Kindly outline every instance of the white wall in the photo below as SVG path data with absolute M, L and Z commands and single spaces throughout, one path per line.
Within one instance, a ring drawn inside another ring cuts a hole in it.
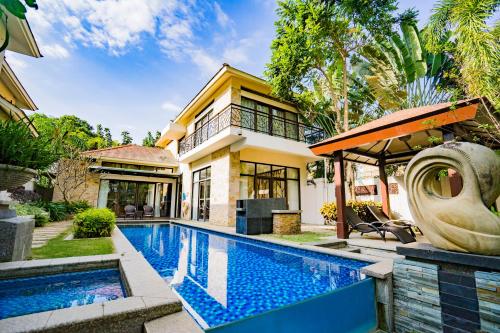
M 302 219 L 303 223 L 312 224 L 316 224 L 323 225 L 324 221 L 319 211 L 324 201 L 328 202 L 335 201 L 335 183 L 329 183 L 326 187 L 324 181 L 321 177 L 320 179 L 314 179 L 315 184 L 307 184 L 302 193 L 302 198 L 303 212 Z M 398 183 L 398 194 L 390 194 L 390 201 L 391 211 L 393 218 L 412 219 L 408 204 L 406 191 L 404 187 L 403 176 L 398 176 L 394 177 L 388 177 L 388 183 Z M 380 193 L 379 179 L 380 178 L 364 178 L 356 180 L 356 186 L 369 185 L 377 185 L 377 193 Z M 381 201 L 380 194 L 374 195 L 357 196 L 357 200 L 362 201 L 366 200 Z M 350 194 L 346 193 L 348 199 Z

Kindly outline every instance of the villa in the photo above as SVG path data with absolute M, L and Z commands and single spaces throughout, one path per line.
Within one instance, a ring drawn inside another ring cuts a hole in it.
M 36 129 L 31 123 L 26 115 L 25 110 L 36 111 L 37 107 L 5 59 L 5 50 L 0 53 L 0 121 L 11 118 L 17 121 L 24 121 L 34 135 L 37 135 Z M 39 49 L 33 34 L 26 20 L 20 19 L 7 12 L 7 25 L 10 37 L 10 41 L 7 47 L 9 51 L 37 58 L 42 56 Z M 0 26 L 0 33 L 3 37 L 5 33 L 5 27 L 3 23 Z
M 189 220 L 206 221 L 216 225 L 234 226 L 236 218 L 236 199 L 247 199 L 286 198 L 288 209 L 302 211 L 304 216 L 316 216 L 316 202 L 303 199 L 307 184 L 306 163 L 321 159 L 308 150 L 308 145 L 324 139 L 324 133 L 321 129 L 305 125 L 300 119 L 297 108 L 293 104 L 275 99 L 270 94 L 270 86 L 263 80 L 225 64 L 216 74 L 163 131 L 157 145 L 164 149 L 129 145 L 90 151 L 86 154 L 94 159 L 93 172 L 82 189 L 83 195 L 79 198 L 89 201 L 93 206 L 110 208 L 120 217 L 124 215 L 124 206 L 133 204 L 139 212 L 145 204 L 154 207 L 155 217 L 177 217 Z M 61 193 L 55 188 L 54 201 L 61 200 Z

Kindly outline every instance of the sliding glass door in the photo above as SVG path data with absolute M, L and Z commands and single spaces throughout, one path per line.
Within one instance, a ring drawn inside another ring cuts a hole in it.
M 124 216 L 124 212 L 125 206 L 131 205 L 135 207 L 137 211 L 143 211 L 143 206 L 150 206 L 157 211 L 158 200 L 156 200 L 157 192 L 156 188 L 157 184 L 153 183 L 126 181 L 116 180 L 101 180 L 99 193 L 98 204 L 99 207 L 106 207 L 114 211 L 118 217 Z
M 211 169 L 212 168 L 209 167 L 193 172 L 192 203 L 192 219 L 202 221 L 209 221 L 210 205 L 210 191 Z

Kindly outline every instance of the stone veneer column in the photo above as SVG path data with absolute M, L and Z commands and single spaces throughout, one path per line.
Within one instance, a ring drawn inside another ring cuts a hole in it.
M 475 271 L 475 277 L 476 289 L 479 308 L 479 312 L 481 328 L 483 331 L 490 332 L 496 332 L 500 331 L 500 317 L 499 313 L 500 305 L 500 273 L 496 272 L 487 272 Z
M 394 263 L 393 278 L 395 331 L 404 333 L 421 332 L 442 332 L 441 309 L 440 302 L 438 276 L 438 272 L 439 266 L 410 260 L 396 259 Z
M 239 152 L 231 153 L 228 146 L 217 151 L 211 154 L 211 181 L 210 204 L 210 216 L 209 221 L 214 224 L 228 226 L 234 226 L 236 221 L 236 201 L 239 197 Z

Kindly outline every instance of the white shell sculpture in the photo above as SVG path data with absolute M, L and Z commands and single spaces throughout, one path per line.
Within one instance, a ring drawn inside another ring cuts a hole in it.
M 415 221 L 426 237 L 434 247 L 452 251 L 466 252 L 487 255 L 500 255 L 500 218 L 488 209 L 493 204 L 500 194 L 500 157 L 495 152 L 488 148 L 477 144 L 452 142 L 424 150 L 416 155 L 407 166 L 404 179 L 408 195 L 410 210 Z M 453 168 L 460 173 L 463 183 L 463 187 L 460 193 L 454 197 L 444 197 L 439 193 L 437 177 L 439 170 Z

